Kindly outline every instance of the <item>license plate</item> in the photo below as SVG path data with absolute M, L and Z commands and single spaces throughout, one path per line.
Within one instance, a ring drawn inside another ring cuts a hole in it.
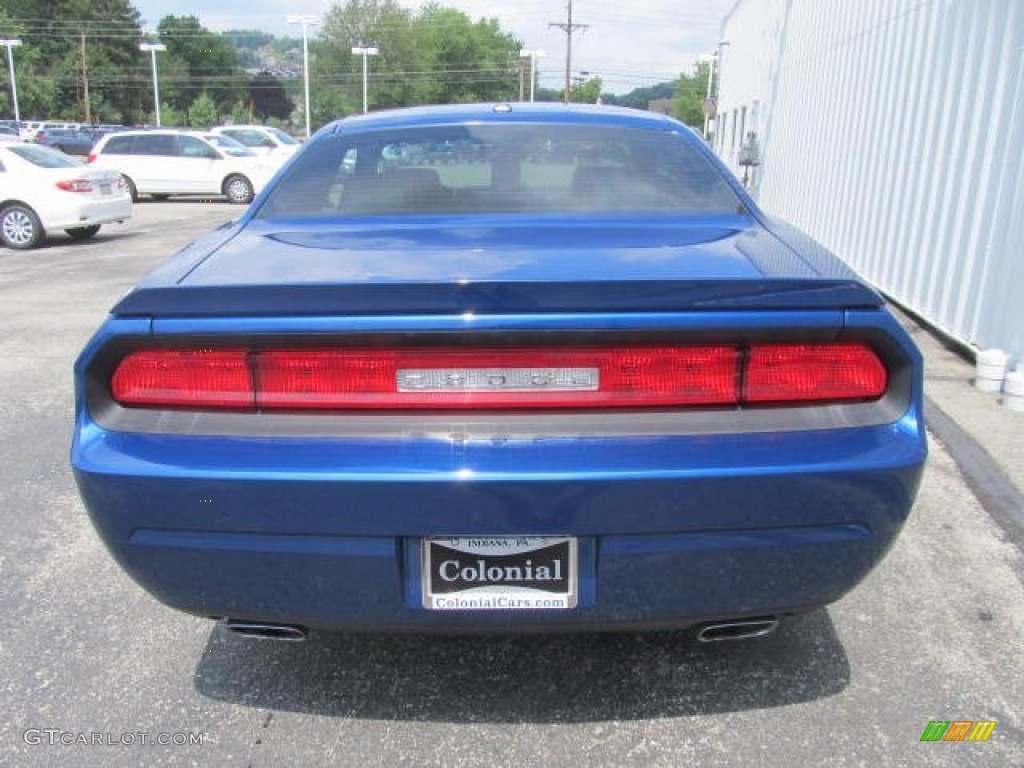
M 430 610 L 447 611 L 470 610 L 562 610 L 575 608 L 577 601 L 577 539 L 570 537 L 505 536 L 499 537 L 471 537 L 429 538 L 423 540 L 423 605 Z
M 100 183 L 99 188 L 102 195 L 110 195 L 112 191 L 112 184 L 104 184 Z

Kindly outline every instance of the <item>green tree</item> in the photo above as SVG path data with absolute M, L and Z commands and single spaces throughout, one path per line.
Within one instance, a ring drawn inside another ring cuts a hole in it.
M 161 125 L 165 127 L 186 127 L 187 122 L 184 113 L 171 104 L 161 101 Z M 143 122 L 149 125 L 156 125 L 155 115 L 151 114 Z
M 247 124 L 252 122 L 253 116 L 250 110 L 250 104 L 239 101 L 233 105 L 231 112 L 231 121 L 235 124 Z
M 518 39 L 501 31 L 497 19 L 480 20 L 475 23 L 465 13 L 430 2 L 413 21 L 413 32 L 423 56 L 420 64 L 426 68 L 415 75 L 423 81 L 420 101 L 435 103 L 464 103 L 518 98 L 518 69 L 522 44 Z
M 146 96 L 151 98 L 144 58 L 137 46 L 141 36 L 138 11 L 126 0 L 0 0 L 0 34 L 15 36 L 24 41 L 15 54 L 21 113 L 27 117 L 51 117 L 75 120 L 130 121 L 144 113 Z
M 38 93 L 33 94 L 24 76 L 26 72 L 32 72 L 38 67 L 39 51 L 20 47 L 14 49 L 15 73 L 19 89 L 19 111 L 22 116 L 34 115 L 33 106 L 43 100 Z M 22 21 L 15 21 L 4 0 L 0 5 L 0 34 L 5 39 L 24 39 L 26 26 Z M 14 118 L 14 111 L 9 71 L 4 60 L 2 68 L 2 91 L 0 91 L 0 116 Z
M 501 30 L 496 19 L 474 21 L 464 13 L 431 2 L 415 13 L 399 5 L 395 0 L 348 0 L 331 8 L 324 21 L 323 31 L 313 47 L 312 71 L 314 124 L 362 110 L 362 57 L 351 53 L 352 46 L 371 45 L 378 47 L 379 55 L 369 58 L 369 107 L 375 109 L 433 103 L 449 103 L 517 99 L 520 41 Z
M 278 57 L 285 58 L 292 56 L 301 57 L 302 43 L 301 38 L 283 37 L 275 37 L 271 44 L 273 51 Z
M 221 36 L 226 39 L 236 48 L 249 48 L 253 49 L 265 46 L 270 45 L 274 42 L 275 38 L 272 34 L 259 30 L 229 30 L 221 33 Z
M 294 104 L 288 95 L 282 82 L 268 72 L 263 71 L 256 75 L 250 80 L 248 89 L 251 108 L 254 115 L 264 122 L 273 117 L 286 121 L 291 115 L 294 109 Z
M 408 75 L 421 67 L 425 52 L 417 48 L 412 29 L 412 13 L 393 0 L 348 0 L 345 5 L 335 4 L 325 18 L 321 35 L 315 46 L 311 70 L 311 82 L 317 85 L 311 96 L 314 123 L 319 123 L 362 110 L 362 57 L 351 54 L 352 46 L 376 46 L 380 54 L 369 59 L 370 79 L 370 108 L 384 108 L 420 103 L 417 88 L 422 86 Z
M 614 105 L 646 110 L 650 102 L 660 100 L 676 98 L 680 84 L 676 81 L 656 84 L 656 85 L 637 88 L 627 94 L 620 96 L 605 95 L 605 102 Z
M 213 99 L 208 93 L 203 91 L 190 106 L 188 112 L 188 125 L 193 128 L 206 129 L 220 123 L 218 108 Z
M 219 109 L 228 112 L 244 91 L 244 80 L 238 68 L 235 49 L 229 40 L 204 28 L 195 16 L 166 16 L 158 23 L 158 37 L 167 47 L 166 61 L 168 89 L 167 97 L 178 109 L 187 110 L 205 92 Z M 165 82 L 163 75 L 165 63 L 161 60 L 161 85 Z
M 600 77 L 591 77 L 591 78 L 573 87 L 570 93 L 570 100 L 575 103 L 579 103 L 594 104 L 602 101 L 602 81 Z
M 231 30 L 220 33 L 222 37 L 228 41 L 235 50 L 238 66 L 247 69 L 258 69 L 261 65 L 259 54 L 260 49 L 273 45 L 275 39 L 272 34 L 258 30 Z
M 677 119 L 693 127 L 703 127 L 704 117 L 702 103 L 707 93 L 707 84 L 710 64 L 706 61 L 699 61 L 695 66 L 693 75 L 681 74 L 678 83 L 672 107 L 672 115 Z
M 535 101 L 542 102 L 562 102 L 564 89 L 543 88 L 538 87 L 535 92 Z

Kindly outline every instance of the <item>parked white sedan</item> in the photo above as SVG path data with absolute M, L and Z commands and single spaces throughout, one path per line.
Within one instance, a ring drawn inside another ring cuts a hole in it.
M 282 163 L 293 155 L 301 146 L 299 141 L 282 130 L 270 126 L 252 125 L 215 126 L 210 132 L 230 137 L 242 144 L 255 153 L 275 158 Z
M 8 248 L 27 249 L 40 245 L 46 237 L 62 229 L 73 239 L 82 240 L 93 237 L 104 223 L 124 221 L 132 216 L 132 202 L 124 181 L 116 171 L 92 169 L 77 160 L 49 147 L 19 142 L 2 142 L 0 146 L 0 239 Z

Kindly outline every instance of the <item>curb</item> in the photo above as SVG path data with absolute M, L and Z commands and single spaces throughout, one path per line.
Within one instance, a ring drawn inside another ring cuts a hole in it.
M 986 510 L 1003 529 L 1018 548 L 1024 551 L 1024 496 L 1002 468 L 980 444 L 954 421 L 930 398 L 926 397 L 926 423 L 946 447 L 963 474 L 967 484 Z

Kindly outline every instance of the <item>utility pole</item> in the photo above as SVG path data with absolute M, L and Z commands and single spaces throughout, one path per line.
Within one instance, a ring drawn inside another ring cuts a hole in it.
M 90 100 L 88 75 L 86 57 L 86 46 L 85 44 L 86 36 L 81 33 L 82 79 L 83 77 L 83 92 L 85 123 L 91 123 Z
M 567 46 L 565 78 L 564 103 L 568 104 L 570 99 L 572 48 L 572 36 L 574 31 L 579 30 L 584 30 L 590 26 L 586 24 L 573 24 L 572 0 L 568 0 L 567 13 L 567 19 L 566 23 L 550 23 L 548 27 L 556 27 L 563 30 L 567 35 Z

